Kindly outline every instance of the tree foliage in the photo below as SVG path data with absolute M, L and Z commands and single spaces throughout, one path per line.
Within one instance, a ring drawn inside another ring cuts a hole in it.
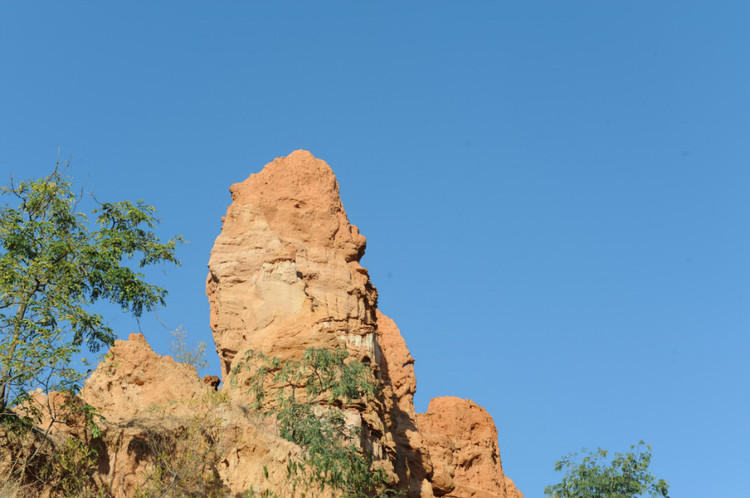
M 113 302 L 136 317 L 165 304 L 166 290 L 147 282 L 139 269 L 162 262 L 180 264 L 175 255 L 175 248 L 181 237 L 162 242 L 153 231 L 157 224 L 155 208 L 141 201 L 133 202 L 100 203 L 93 212 L 95 224 L 91 226 L 85 213 L 78 211 L 83 194 L 72 191 L 72 183 L 63 176 L 67 165 L 63 166 L 58 162 L 52 173 L 41 179 L 23 181 L 0 188 L 0 194 L 11 201 L 0 209 L 0 422 L 19 421 L 11 408 L 32 400 L 29 393 L 38 388 L 46 392 L 53 390 L 76 392 L 84 375 L 71 366 L 71 360 L 81 351 L 84 343 L 91 352 L 113 343 L 116 336 L 101 315 L 92 311 L 91 306 L 99 300 Z
M 275 415 L 280 436 L 300 446 L 303 451 L 302 461 L 289 461 L 287 471 L 294 488 L 314 486 L 338 490 L 347 498 L 382 497 L 396 495 L 395 491 L 389 489 L 387 477 L 382 469 L 374 468 L 371 454 L 360 449 L 360 428 L 348 425 L 340 408 L 346 403 L 361 402 L 366 396 L 375 396 L 377 389 L 371 369 L 359 361 L 349 359 L 349 354 L 343 347 L 333 350 L 310 348 L 305 351 L 301 360 L 283 360 L 250 350 L 233 370 L 236 385 L 236 374 L 245 369 L 253 373 L 247 383 L 248 391 L 254 399 L 255 407 L 264 415 Z M 266 394 L 275 392 L 275 397 L 268 399 Z
M 556 498 L 633 498 L 648 495 L 652 497 L 668 497 L 669 486 L 667 482 L 652 475 L 648 470 L 651 460 L 651 446 L 641 441 L 636 445 L 632 445 L 629 452 L 623 454 L 615 453 L 613 458 L 608 459 L 609 451 L 599 448 L 593 453 L 584 449 L 581 453 L 573 453 L 564 457 L 555 464 L 555 472 L 567 471 L 560 483 L 545 488 L 545 495 Z

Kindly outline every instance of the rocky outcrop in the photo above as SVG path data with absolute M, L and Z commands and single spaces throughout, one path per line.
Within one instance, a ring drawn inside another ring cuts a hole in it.
M 394 469 L 401 482 L 408 483 L 407 487 L 411 496 L 428 496 L 441 495 L 453 489 L 453 483 L 449 475 L 439 469 L 436 473 L 426 444 L 417 426 L 417 417 L 414 406 L 413 397 L 416 392 L 416 379 L 414 371 L 414 361 L 394 321 L 377 311 L 377 335 L 378 345 L 381 352 L 379 364 L 382 382 L 381 392 L 384 400 L 386 418 L 384 424 L 388 429 L 388 438 L 387 455 L 394 464 Z
M 452 478 L 455 488 L 446 496 L 458 498 L 523 498 L 511 480 L 504 475 L 500 458 L 497 429 L 490 415 L 481 407 L 472 401 L 450 396 L 431 399 L 427 413 L 417 415 L 419 426 L 428 446 L 435 467 Z
M 378 362 L 375 334 L 377 292 L 370 282 L 367 271 L 358 263 L 365 250 L 366 240 L 348 220 L 340 198 L 338 184 L 329 166 L 306 151 L 297 151 L 284 158 L 277 159 L 243 182 L 231 186 L 232 201 L 223 220 L 222 230 L 212 250 L 206 287 L 211 309 L 211 327 L 220 359 L 225 390 L 230 388 L 230 371 L 235 383 L 241 386 L 251 371 L 232 371 L 250 350 L 283 359 L 299 359 L 306 349 L 346 347 L 354 358 L 375 366 Z M 388 444 L 382 404 L 375 400 L 363 407 L 346 409 L 347 420 L 363 429 L 363 445 L 382 461 L 385 472 L 393 473 L 392 460 L 381 458 Z M 231 396 L 241 396 L 241 392 L 234 391 Z
M 142 334 L 131 334 L 128 341 L 116 341 L 104 360 L 87 381 L 80 395 L 83 401 L 98 408 L 103 418 L 98 423 L 103 434 L 94 441 L 79 422 L 74 430 L 63 424 L 58 430 L 78 432 L 82 439 L 89 440 L 98 452 L 98 479 L 118 497 L 129 497 L 148 488 L 154 454 L 162 451 L 174 451 L 174 456 L 187 454 L 189 459 L 181 464 L 190 472 L 190 464 L 195 466 L 195 476 L 188 476 L 182 480 L 196 479 L 204 466 L 213 466 L 225 491 L 241 493 L 266 489 L 285 489 L 287 461 L 299 454 L 299 448 L 275 435 L 256 418 L 250 417 L 242 406 L 232 403 L 231 398 L 215 393 L 215 379 L 200 379 L 195 367 L 175 362 L 171 357 L 158 355 L 149 347 Z M 202 448 L 209 439 L 214 448 Z
M 81 394 L 81 398 L 91 405 L 96 407 L 107 420 L 127 419 L 131 420 L 147 415 L 157 409 L 164 410 L 170 415 L 185 415 L 191 412 L 190 403 L 200 399 L 206 390 L 206 384 L 201 381 L 195 367 L 175 362 L 170 356 L 162 356 L 155 353 L 147 343 L 143 334 L 130 334 L 128 341 L 117 340 L 110 349 L 104 360 L 87 380 Z
M 210 322 L 220 362 L 221 378 L 210 376 L 200 379 L 195 368 L 154 353 L 141 334 L 132 334 L 128 341 L 117 341 L 81 391 L 81 400 L 99 409 L 101 433 L 95 437 L 84 423 L 61 425 L 57 430 L 62 436 L 73 435 L 97 448 L 98 460 L 94 477 L 119 497 L 129 497 L 151 485 L 157 485 L 164 474 L 154 474 L 155 459 L 163 458 L 163 467 L 178 464 L 194 473 L 179 477 L 193 487 L 209 478 L 214 489 L 233 496 L 270 489 L 285 497 L 298 496 L 287 480 L 287 464 L 300 456 L 300 448 L 279 437 L 273 420 L 263 419 L 249 407 L 246 391 L 237 388 L 253 373 L 235 369 L 250 350 L 285 359 L 299 359 L 306 349 L 346 347 L 351 356 L 371 366 L 379 385 L 379 394 L 365 403 L 343 406 L 347 422 L 362 429 L 358 442 L 390 476 L 394 486 L 412 498 L 452 497 L 523 498 L 502 472 L 495 426 L 487 412 L 473 402 L 452 398 L 435 398 L 426 414 L 415 414 L 413 398 L 416 391 L 414 361 L 396 324 L 377 310 L 377 292 L 360 262 L 367 241 L 348 220 L 339 195 L 338 184 L 329 166 L 306 151 L 296 151 L 267 165 L 262 171 L 231 187 L 232 200 L 210 257 L 206 288 L 211 309 Z M 207 492 L 194 487 L 182 494 L 200 496 Z M 187 454 L 188 462 L 172 461 Z M 61 404 L 51 395 L 52 405 Z
M 353 356 L 372 365 L 381 380 L 381 396 L 348 418 L 361 427 L 366 437 L 362 440 L 411 497 L 430 497 L 459 492 L 446 465 L 435 465 L 419 428 L 413 402 L 416 385 L 412 358 L 394 322 L 376 310 L 377 293 L 360 261 L 365 251 L 365 238 L 348 220 L 340 199 L 338 185 L 330 166 L 305 151 L 295 151 L 287 157 L 276 159 L 260 172 L 231 187 L 232 201 L 223 220 L 222 232 L 216 240 L 210 259 L 207 292 L 211 306 L 211 322 L 225 386 L 234 367 L 249 349 L 284 358 L 299 358 L 306 348 L 346 346 Z
M 211 324 L 225 382 L 236 357 L 249 349 L 284 358 L 299 357 L 307 347 L 335 346 L 342 342 L 349 343 L 360 359 L 374 360 L 375 308 L 378 293 L 370 283 L 367 271 L 358 263 L 365 250 L 365 238 L 348 220 L 341 201 L 337 182 L 329 165 L 305 151 L 296 151 L 286 157 L 277 159 L 243 182 L 231 186 L 232 201 L 223 220 L 223 227 L 211 253 L 207 283 L 207 293 L 211 307 Z

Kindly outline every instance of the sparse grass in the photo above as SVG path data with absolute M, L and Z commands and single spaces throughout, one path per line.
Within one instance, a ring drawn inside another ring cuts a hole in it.
M 174 497 L 216 497 L 225 496 L 229 491 L 219 476 L 218 467 L 229 439 L 219 413 L 221 406 L 229 403 L 228 397 L 224 394 L 216 391 L 207 391 L 199 403 L 193 403 L 197 414 L 185 419 L 176 419 L 158 429 L 149 430 L 142 438 L 152 460 L 151 470 L 136 491 L 135 496 L 139 498 Z

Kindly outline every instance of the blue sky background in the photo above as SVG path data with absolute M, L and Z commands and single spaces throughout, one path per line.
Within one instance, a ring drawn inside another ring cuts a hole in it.
M 748 497 L 750 486 L 750 1 L 509 1 L 486 2 L 3 2 L 0 6 L 0 177 L 39 177 L 51 170 L 59 147 L 64 158 L 75 156 L 70 172 L 103 200 L 144 199 L 158 207 L 163 237 L 181 233 L 191 242 L 179 251 L 185 266 L 152 274 L 170 290 L 169 306 L 158 314 L 170 328 L 183 324 L 195 340 L 211 341 L 204 284 L 209 253 L 229 201 L 228 186 L 300 147 L 327 161 L 335 171 L 350 220 L 369 238 L 364 263 L 380 293 L 380 308 L 398 323 L 415 359 L 418 378 L 417 409 L 424 412 L 431 396 L 454 395 L 473 399 L 490 411 L 498 426 L 504 469 L 528 498 L 542 497 L 544 486 L 555 482 L 554 460 L 584 446 L 621 450 L 643 438 L 654 446 L 653 472 L 671 482 L 674 498 Z M 145 318 L 140 326 L 156 350 L 166 354 L 171 335 L 155 318 Z M 114 310 L 111 322 L 124 338 L 138 326 Z M 205 373 L 218 373 L 216 356 Z

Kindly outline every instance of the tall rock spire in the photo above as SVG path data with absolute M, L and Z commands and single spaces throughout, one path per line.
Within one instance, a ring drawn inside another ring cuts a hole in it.
M 492 481 L 458 488 L 452 477 L 464 479 L 470 462 L 454 469 L 452 450 L 461 451 L 460 444 L 474 445 L 470 435 L 461 436 L 466 427 L 457 425 L 451 433 L 435 436 L 440 431 L 431 424 L 430 445 L 442 455 L 434 461 L 419 427 L 413 401 L 416 385 L 412 358 L 395 323 L 377 310 L 377 291 L 371 283 L 366 269 L 358 264 L 365 251 L 365 237 L 349 222 L 340 198 L 338 185 L 330 166 L 306 151 L 299 150 L 266 165 L 262 171 L 231 187 L 232 200 L 210 257 L 207 292 L 211 308 L 211 325 L 225 385 L 235 363 L 250 349 L 283 359 L 299 359 L 306 349 L 346 347 L 352 356 L 371 365 L 379 381 L 379 395 L 364 406 L 344 408 L 349 422 L 362 427 L 362 447 L 371 450 L 379 465 L 387 471 L 409 497 L 464 496 L 461 492 L 487 492 L 486 497 L 505 498 L 504 477 L 500 465 L 476 476 L 489 475 Z M 483 412 L 490 440 L 497 446 L 497 433 L 489 415 Z M 438 420 L 440 416 L 431 406 L 428 421 Z M 445 444 L 432 445 L 436 437 Z
M 211 308 L 211 325 L 225 380 L 236 354 L 250 348 L 281 357 L 299 356 L 306 348 L 331 346 L 343 341 L 357 347 L 360 359 L 374 360 L 375 311 L 377 292 L 370 282 L 367 272 L 359 263 L 365 249 L 365 238 L 348 220 L 340 198 L 338 184 L 329 166 L 306 151 L 298 150 L 267 165 L 262 171 L 231 187 L 232 202 L 223 221 L 223 227 L 211 253 L 207 283 L 207 292 Z

